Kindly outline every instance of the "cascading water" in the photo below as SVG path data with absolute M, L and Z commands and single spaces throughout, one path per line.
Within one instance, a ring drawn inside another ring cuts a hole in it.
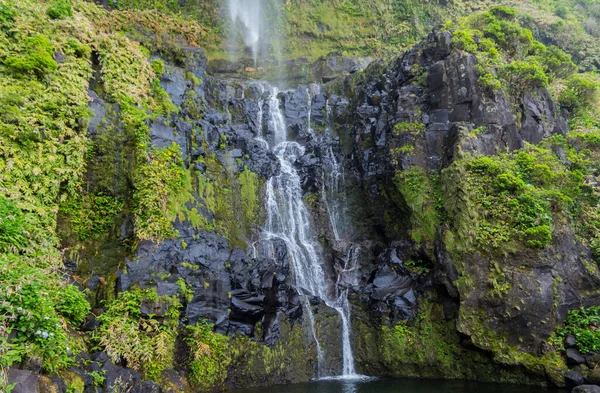
M 342 376 L 347 377 L 355 376 L 354 361 L 350 337 L 350 309 L 347 297 L 347 289 L 339 290 L 336 282 L 335 288 L 329 288 L 324 271 L 320 248 L 311 225 L 309 212 L 304 203 L 300 176 L 294 167 L 295 161 L 305 153 L 305 148 L 296 142 L 287 140 L 287 127 L 280 106 L 278 89 L 269 86 L 269 97 L 263 100 L 262 94 L 265 90 L 265 85 L 260 85 L 261 94 L 256 122 L 260 135 L 255 139 L 270 148 L 280 162 L 280 174 L 269 179 L 266 185 L 266 201 L 267 221 L 264 229 L 263 240 L 281 239 L 285 242 L 296 288 L 303 298 L 302 302 L 308 324 L 316 345 L 319 365 L 318 370 L 319 378 L 325 355 L 316 332 L 315 321 L 308 297 L 315 297 L 324 301 L 326 305 L 339 313 L 342 325 Z M 256 65 L 262 38 L 260 33 L 264 31 L 263 0 L 227 0 L 234 33 L 242 33 L 245 45 L 251 50 Z M 341 220 L 340 212 L 335 201 L 339 182 L 339 166 L 331 149 L 330 160 L 334 169 L 330 177 L 329 194 L 323 198 L 328 204 L 328 212 L 334 214 L 330 222 L 339 241 L 338 224 Z M 308 133 L 315 138 L 315 134 L 311 124 L 311 91 L 319 93 L 318 85 L 312 85 L 307 89 L 308 101 Z M 351 266 L 348 259 L 344 271 Z M 270 241 L 270 248 L 270 253 L 275 248 Z M 264 128 L 270 130 L 268 134 L 263 133 Z M 267 113 L 262 109 L 269 109 Z
M 315 323 L 307 296 L 317 297 L 324 301 L 326 305 L 339 313 L 342 323 L 342 355 L 343 359 L 342 376 L 347 377 L 355 376 L 354 361 L 350 338 L 350 311 L 346 289 L 339 291 L 336 286 L 333 294 L 329 293 L 320 255 L 320 248 L 313 232 L 309 212 L 302 198 L 301 180 L 294 166 L 296 160 L 305 153 L 305 148 L 296 142 L 287 141 L 287 130 L 283 114 L 281 112 L 277 89 L 273 88 L 268 103 L 268 124 L 272 134 L 268 137 L 272 144 L 272 150 L 280 162 L 281 168 L 280 174 L 268 180 L 266 187 L 266 200 L 267 220 L 264 232 L 265 239 L 282 239 L 286 245 L 296 287 L 301 295 L 306 295 L 303 300 L 303 304 L 317 349 L 319 364 L 320 366 L 325 356 L 316 333 Z

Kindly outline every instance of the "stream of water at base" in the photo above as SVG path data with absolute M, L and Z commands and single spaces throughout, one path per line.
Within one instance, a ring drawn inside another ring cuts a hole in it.
M 364 379 L 353 379 L 321 380 L 308 383 L 239 390 L 231 393 L 566 393 L 566 390 L 550 389 L 518 385 L 489 384 L 463 381 L 443 381 L 400 379 Z

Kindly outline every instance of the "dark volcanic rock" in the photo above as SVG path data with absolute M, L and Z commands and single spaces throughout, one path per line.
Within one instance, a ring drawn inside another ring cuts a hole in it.
M 11 368 L 8 372 L 8 381 L 9 385 L 14 383 L 15 385 L 11 393 L 38 393 L 39 375 L 30 371 Z
M 570 371 L 565 374 L 565 379 L 567 386 L 568 387 L 572 387 L 579 386 L 585 384 L 585 380 L 583 376 L 577 372 L 573 371 Z
M 566 356 L 568 364 L 572 365 L 576 365 L 585 363 L 585 358 L 578 350 L 571 348 L 570 348 L 566 350 Z

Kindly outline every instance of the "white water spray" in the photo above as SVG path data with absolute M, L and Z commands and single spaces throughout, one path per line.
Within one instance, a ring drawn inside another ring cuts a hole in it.
M 233 23 L 233 32 L 239 32 L 239 28 L 241 27 L 245 45 L 252 51 L 255 66 L 258 58 L 259 47 L 261 36 L 262 8 L 263 0 L 227 0 L 227 2 L 230 18 Z

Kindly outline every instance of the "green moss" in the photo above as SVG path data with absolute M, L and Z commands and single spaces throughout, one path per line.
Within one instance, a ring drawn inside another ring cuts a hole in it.
M 394 179 L 394 183 L 398 191 L 403 197 L 411 212 L 411 237 L 416 243 L 433 242 L 435 238 L 435 233 L 440 220 L 436 207 L 436 196 L 432 181 L 423 168 L 416 167 L 409 170 L 403 171 L 396 171 Z
M 244 222 L 244 230 L 248 235 L 252 229 L 252 225 L 258 221 L 260 208 L 260 188 L 261 184 L 258 175 L 245 167 L 243 171 L 239 175 L 238 180 L 240 184 L 240 191 Z
M 26 39 L 22 47 L 23 49 L 20 54 L 7 57 L 4 61 L 5 65 L 16 72 L 33 73 L 40 77 L 49 72 L 56 70 L 58 66 L 53 57 L 54 52 L 49 39 L 45 35 L 38 34 Z
M 389 364 L 402 364 L 410 370 L 407 376 L 413 376 L 432 377 L 436 374 L 440 377 L 459 379 L 463 371 L 456 363 L 455 354 L 460 353 L 458 337 L 455 332 L 453 324 L 439 321 L 435 315 L 439 315 L 441 310 L 436 306 L 429 304 L 422 304 L 418 315 L 415 321 L 409 324 L 405 322 L 391 328 L 386 326 L 382 326 L 382 355 L 383 361 Z
M 423 134 L 426 130 L 426 125 L 422 123 L 418 122 L 399 122 L 394 127 L 394 134 L 399 135 L 403 133 L 409 133 L 413 135 L 419 135 Z
M 474 344 L 483 349 L 490 351 L 493 355 L 494 361 L 502 365 L 509 366 L 522 366 L 530 373 L 538 378 L 538 380 L 544 380 L 548 378 L 557 386 L 564 386 L 564 374 L 568 369 L 564 361 L 556 351 L 549 351 L 540 355 L 536 355 L 521 351 L 516 347 L 509 345 L 506 338 L 498 335 L 491 330 L 487 323 L 482 311 L 473 311 L 465 307 L 461 307 L 460 312 L 458 325 L 459 331 L 470 336 Z

